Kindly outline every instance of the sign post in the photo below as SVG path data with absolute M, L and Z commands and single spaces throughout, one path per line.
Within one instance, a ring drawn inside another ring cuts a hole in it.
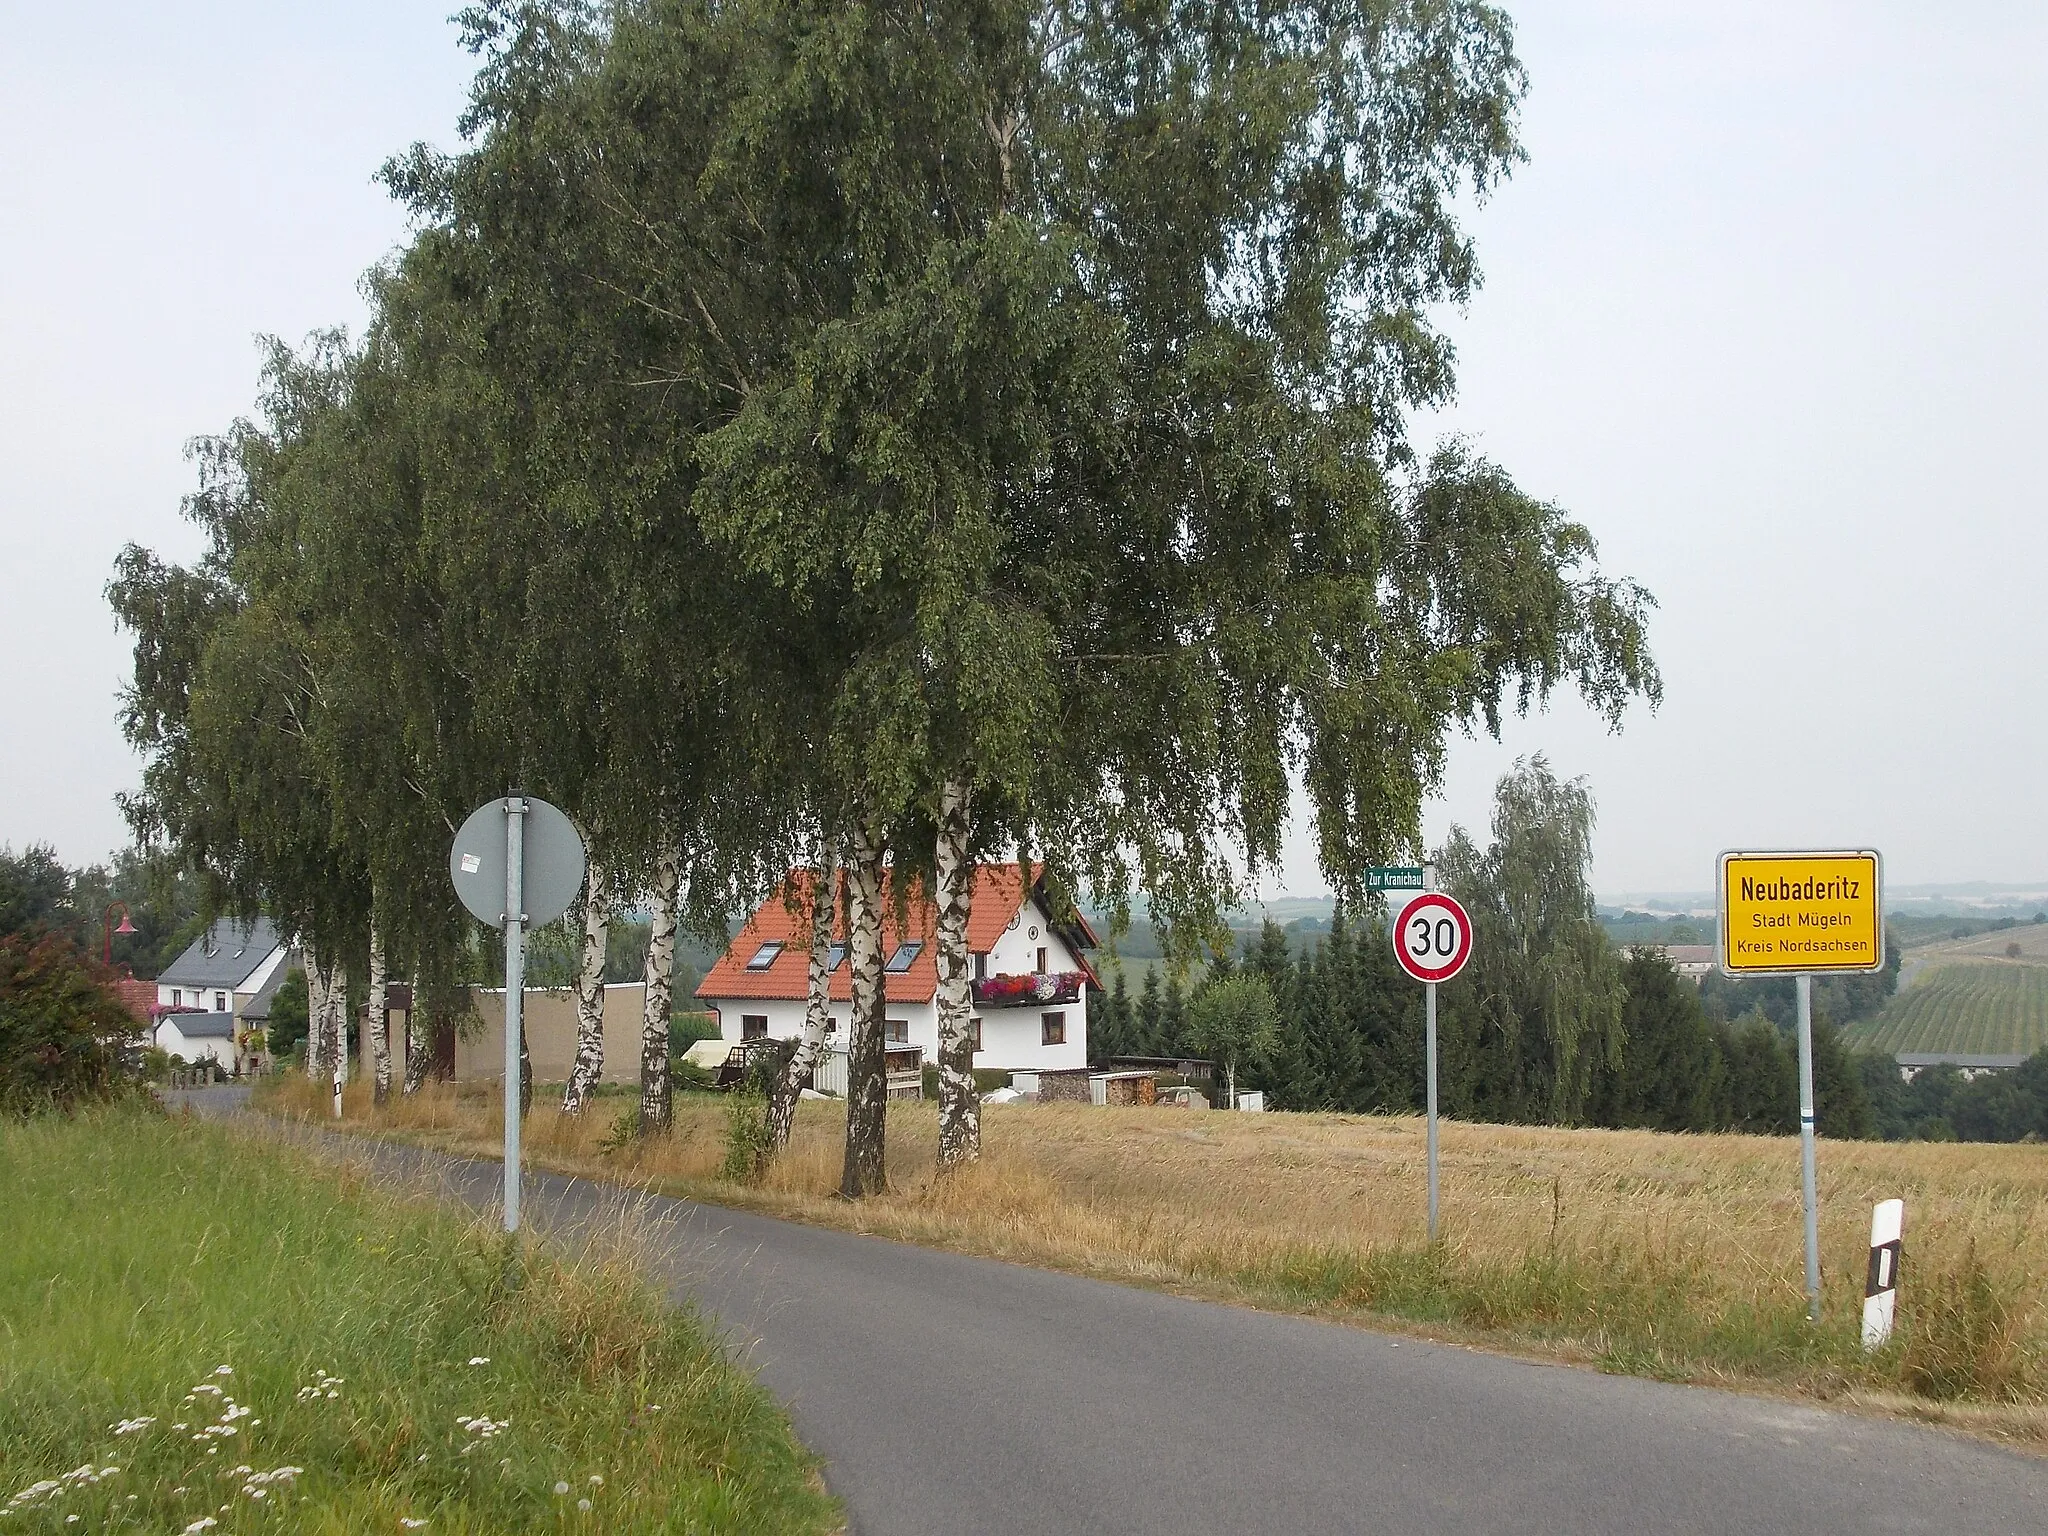
M 1796 997 L 1805 1261 L 1809 1319 L 1819 1321 L 1821 1279 L 1818 1236 L 1816 1136 L 1811 1027 L 1812 975 L 1880 972 L 1885 963 L 1881 899 L 1881 860 L 1874 850 L 1818 852 L 1789 851 L 1725 852 L 1721 855 L 1718 887 L 1720 960 L 1723 971 L 1732 976 L 1794 976 Z
M 1425 892 L 1405 905 L 1394 925 L 1393 942 L 1397 959 L 1405 971 L 1425 984 L 1426 1134 L 1428 1238 L 1433 1244 L 1439 1237 L 1438 1075 L 1437 984 L 1456 975 L 1471 958 L 1472 932 L 1468 913 L 1450 896 L 1434 891 L 1434 869 L 1421 870 Z
M 583 884 L 586 857 L 583 843 L 570 820 L 554 806 L 531 797 L 511 796 L 481 805 L 466 821 L 451 846 L 449 872 L 464 906 L 479 919 L 505 933 L 504 1170 L 503 1214 L 505 1231 L 517 1232 L 519 1224 L 524 941 L 526 928 L 551 922 L 565 913 Z

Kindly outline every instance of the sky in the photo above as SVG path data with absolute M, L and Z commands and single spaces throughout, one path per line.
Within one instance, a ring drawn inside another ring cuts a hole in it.
M 1648 586 L 1665 703 L 1633 709 L 1614 735 L 1568 695 L 1492 739 L 1459 739 L 1424 832 L 1487 826 L 1493 782 L 1520 756 L 1542 751 L 1560 775 L 1586 778 L 1599 809 L 1594 879 L 1601 893 L 1706 890 L 1722 847 L 1877 847 L 1892 882 L 2048 880 L 2048 826 L 2038 785 L 2048 754 L 2039 665 L 2048 524 L 2034 459 L 2048 416 L 2048 9 L 2035 0 L 1659 3 L 1654 0 L 1510 0 L 1532 86 L 1521 126 L 1530 161 L 1470 219 L 1487 282 L 1469 307 L 1441 318 L 1461 357 L 1457 405 L 1416 428 L 1421 445 L 1455 432 L 1595 531 L 1605 569 Z M 0 0 L 0 465 L 0 844 L 50 843 L 71 863 L 100 858 L 127 840 L 113 797 L 139 777 L 116 720 L 128 653 L 101 596 L 117 551 L 131 540 L 183 561 L 198 551 L 178 504 L 194 483 L 183 446 L 251 409 L 262 337 L 363 321 L 358 277 L 406 236 L 403 218 L 372 180 L 383 158 L 420 139 L 451 147 L 471 68 L 441 0 L 60 7 Z M 1322 889 L 1305 827 L 1291 839 L 1275 895 Z

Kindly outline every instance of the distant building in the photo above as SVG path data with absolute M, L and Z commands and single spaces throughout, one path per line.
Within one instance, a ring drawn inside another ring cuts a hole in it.
M 2027 1058 L 2024 1054 L 2008 1053 L 1929 1052 L 1899 1052 L 1894 1055 L 1902 1078 L 1910 1083 L 1922 1071 L 1934 1066 L 1951 1065 L 1957 1067 L 1965 1079 L 1973 1080 L 1992 1072 L 2011 1070 L 2022 1064 Z
M 1027 888 L 1013 862 L 976 867 L 968 932 L 976 1068 L 1037 1071 L 1086 1070 L 1088 993 L 1100 984 L 1085 955 L 1098 941 L 1084 917 L 1056 922 L 1040 876 Z M 760 905 L 697 989 L 695 996 L 716 1013 L 726 1042 L 800 1036 L 808 997 L 810 876 L 794 870 L 797 900 L 787 905 L 779 892 Z M 937 1060 L 935 907 L 921 889 L 908 892 L 900 916 L 895 898 L 886 888 L 882 902 L 886 1038 L 890 1054 Z M 852 984 L 843 933 L 835 933 L 828 969 L 828 995 L 834 1006 L 826 1041 L 831 1057 L 844 1058 Z M 822 1084 L 837 1087 L 832 1059 L 819 1072 Z
M 1675 973 L 1698 984 L 1703 978 L 1717 969 L 1719 962 L 1718 948 L 1713 945 L 1650 944 L 1631 944 L 1628 948 L 1661 951 L 1670 962 Z
M 158 1013 L 172 1012 L 178 1021 L 175 1034 L 180 1050 L 164 1044 L 164 1025 L 158 1024 L 158 1045 L 176 1055 L 222 1037 L 213 1033 L 193 1034 L 195 1017 L 226 1019 L 225 1049 L 209 1043 L 204 1052 L 228 1070 L 257 1064 L 261 1055 L 253 1047 L 248 1009 L 263 998 L 262 1012 L 267 1018 L 267 1001 L 289 969 L 290 953 L 270 919 L 259 918 L 247 923 L 227 918 L 214 923 L 156 979 Z M 197 1055 L 184 1055 L 182 1059 L 199 1060 Z
M 232 1014 L 171 1012 L 163 1014 L 154 1030 L 154 1044 L 174 1058 L 189 1063 L 213 1060 L 223 1071 L 233 1072 L 236 1065 L 236 1023 Z

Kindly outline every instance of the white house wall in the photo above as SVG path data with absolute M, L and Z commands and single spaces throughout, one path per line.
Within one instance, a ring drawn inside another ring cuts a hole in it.
M 231 1070 L 233 1066 L 233 1045 L 231 1040 L 218 1037 L 206 1037 L 189 1041 L 172 1021 L 166 1020 L 157 1028 L 156 1041 L 158 1047 L 179 1060 L 194 1063 L 210 1059 Z

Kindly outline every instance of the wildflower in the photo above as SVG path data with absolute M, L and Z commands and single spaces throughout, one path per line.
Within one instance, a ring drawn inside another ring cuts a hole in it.
M 184 1431 L 189 1427 L 187 1423 L 183 1422 L 178 1422 L 173 1424 L 173 1429 L 179 1431 Z
M 601 1474 L 592 1474 L 588 1481 L 594 1486 L 601 1487 L 605 1481 Z
M 206 1516 L 189 1524 L 183 1529 L 182 1536 L 195 1536 L 218 1525 L 218 1520 L 211 1516 Z
M 263 1488 L 257 1488 L 253 1489 L 244 1489 L 249 1497 L 255 1500 L 261 1500 L 267 1497 L 267 1489 Z
M 490 1363 L 489 1357 L 476 1356 L 469 1359 L 468 1364 L 473 1367 L 486 1365 Z
M 141 1416 L 136 1418 L 122 1419 L 111 1429 L 116 1436 L 125 1436 L 138 1433 L 157 1422 L 154 1417 Z
M 231 1376 L 234 1370 L 228 1365 L 224 1364 L 217 1367 L 213 1374 L 217 1376 Z
M 400 1517 L 400 1526 L 406 1529 L 417 1529 L 425 1527 L 428 1522 L 422 1518 Z
M 66 1516 L 66 1525 L 71 1524 L 78 1523 L 81 1517 L 74 1513 Z
M 554 1491 L 557 1496 L 565 1496 L 570 1490 L 570 1485 L 565 1481 L 558 1481 L 554 1486 Z
M 578 1500 L 577 1507 L 579 1511 L 588 1513 L 592 1508 L 592 1503 L 590 1499 L 586 1497 Z

